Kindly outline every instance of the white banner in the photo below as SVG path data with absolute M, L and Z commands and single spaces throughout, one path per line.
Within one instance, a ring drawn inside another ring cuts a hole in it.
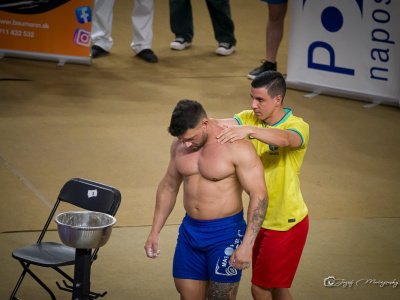
M 315 92 L 340 96 L 377 103 L 383 103 L 400 106 L 400 0 L 289 0 L 290 20 L 287 83 L 289 87 Z

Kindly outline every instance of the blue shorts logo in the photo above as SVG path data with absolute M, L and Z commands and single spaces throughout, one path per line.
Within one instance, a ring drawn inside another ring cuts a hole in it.
M 323 71 L 348 75 L 353 76 L 355 75 L 355 70 L 351 68 L 347 68 L 339 65 L 336 61 L 335 47 L 327 41 L 318 40 L 313 42 L 309 45 L 307 54 L 308 68 Z M 345 22 L 344 16 L 341 10 L 337 7 L 332 5 L 332 0 L 330 5 L 322 9 L 320 16 L 320 21 L 324 29 L 330 34 L 338 32 L 343 29 Z M 353 0 L 358 8 L 362 19 L 363 14 L 363 0 Z M 316 54 L 317 51 L 326 55 L 323 57 L 328 57 L 328 61 L 317 61 Z M 303 10 L 306 9 L 306 4 L 311 0 L 303 0 Z M 321 5 L 320 0 L 317 4 Z

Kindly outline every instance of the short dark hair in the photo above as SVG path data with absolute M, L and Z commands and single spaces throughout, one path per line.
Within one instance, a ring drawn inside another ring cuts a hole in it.
M 189 129 L 195 128 L 198 125 L 202 118 L 206 118 L 207 115 L 202 105 L 198 102 L 194 100 L 183 99 L 178 102 L 173 111 L 171 118 L 170 125 L 168 128 L 169 133 L 173 136 L 177 137 L 185 133 Z
M 286 91 L 286 83 L 284 78 L 282 74 L 276 71 L 266 71 L 255 77 L 251 83 L 252 88 L 258 88 L 265 87 L 265 89 L 267 89 L 269 96 L 274 97 L 278 95 L 282 95 L 282 100 L 284 99 Z

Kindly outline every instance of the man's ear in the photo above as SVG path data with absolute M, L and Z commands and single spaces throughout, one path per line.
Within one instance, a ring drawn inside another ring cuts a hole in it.
M 274 99 L 276 102 L 276 104 L 281 105 L 283 99 L 281 98 L 283 98 L 282 95 L 277 95 L 277 97 L 276 95 Z
M 203 129 L 206 129 L 208 125 L 209 121 L 209 119 L 205 118 L 201 121 L 201 126 L 205 128 Z

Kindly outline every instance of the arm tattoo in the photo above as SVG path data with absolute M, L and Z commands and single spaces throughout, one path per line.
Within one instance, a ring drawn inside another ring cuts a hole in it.
M 223 283 L 211 281 L 208 290 L 208 300 L 234 300 L 236 299 L 237 291 L 238 293 L 239 282 L 231 283 Z
M 251 242 L 253 243 L 264 220 L 267 208 L 267 200 L 268 199 L 264 198 L 263 199 L 259 199 L 258 206 L 254 209 L 252 219 L 252 229 L 251 227 L 252 235 Z

